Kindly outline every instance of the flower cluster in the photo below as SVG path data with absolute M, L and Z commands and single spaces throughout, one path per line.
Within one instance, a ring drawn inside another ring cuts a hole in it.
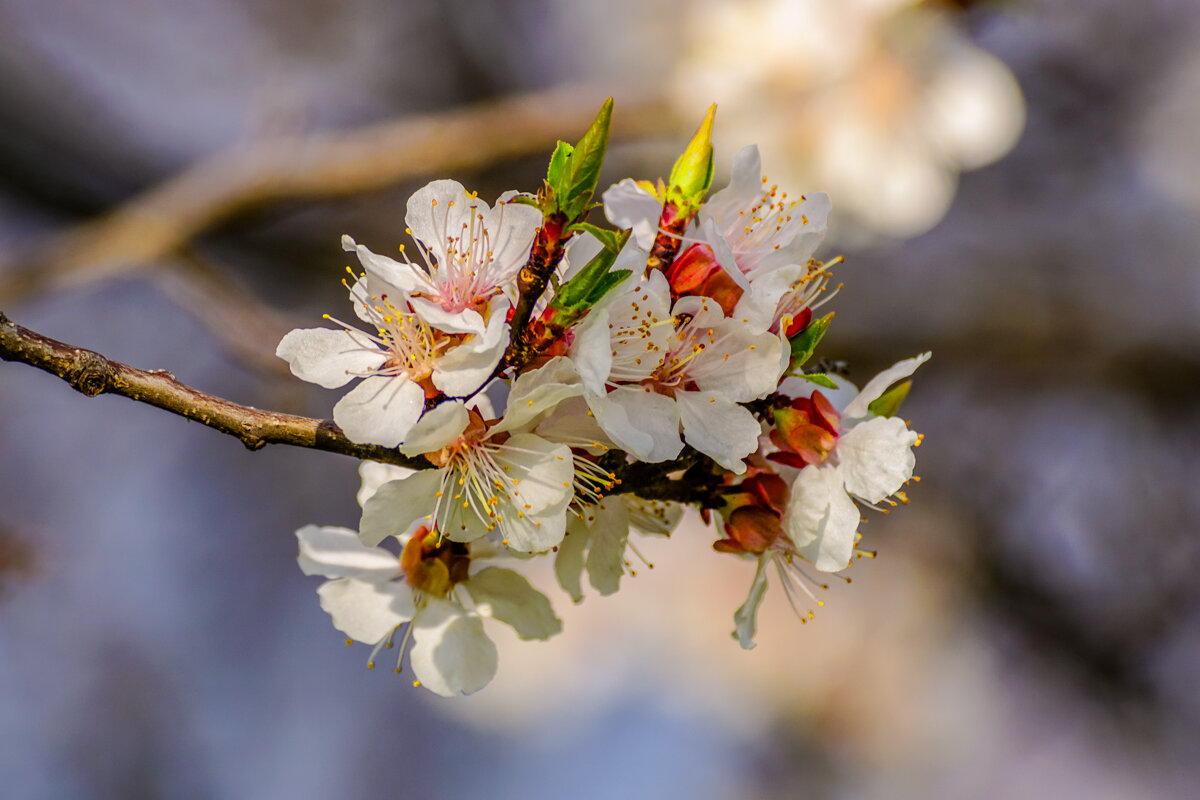
M 759 563 L 748 601 L 734 614 L 736 639 L 752 648 L 756 614 L 772 563 L 793 607 L 820 573 L 842 571 L 858 551 L 860 508 L 905 502 L 919 436 L 895 415 L 913 373 L 929 354 L 902 361 L 857 390 L 844 378 L 808 364 L 832 317 L 813 313 L 828 299 L 831 263 L 815 259 L 831 207 L 826 195 L 791 195 L 768 183 L 753 145 L 736 154 L 727 188 L 708 196 L 713 176 L 712 110 L 665 182 L 623 180 L 602 194 L 610 229 L 589 223 L 612 110 L 609 102 L 577 146 L 559 143 L 537 196 L 509 193 L 490 206 L 452 180 L 436 180 L 411 197 L 405 220 L 418 257 L 388 258 L 344 238 L 362 266 L 345 281 L 359 326 L 331 319 L 338 327 L 292 330 L 276 351 L 298 377 L 331 389 L 360 381 L 333 406 L 334 419 L 351 441 L 391 448 L 398 466 L 364 463 L 359 530 L 309 526 L 298 531 L 302 570 L 329 578 L 318 590 L 323 607 L 347 638 L 374 646 L 370 662 L 398 642 L 397 673 L 407 652 L 416 681 L 442 696 L 473 692 L 487 684 L 496 671 L 497 653 L 482 624 L 487 617 L 512 625 L 521 639 L 546 639 L 562 628 L 547 598 L 514 569 L 483 563 L 552 554 L 559 585 L 578 603 L 584 575 L 600 594 L 615 593 L 636 549 L 630 534 L 670 536 L 688 504 L 722 528 L 713 550 Z

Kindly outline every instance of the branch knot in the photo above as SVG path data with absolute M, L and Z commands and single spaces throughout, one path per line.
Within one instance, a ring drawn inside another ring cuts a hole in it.
M 83 350 L 78 353 L 77 365 L 66 378 L 70 385 L 86 396 L 91 397 L 97 396 L 108 389 L 113 375 L 113 371 L 107 359 L 91 351 Z

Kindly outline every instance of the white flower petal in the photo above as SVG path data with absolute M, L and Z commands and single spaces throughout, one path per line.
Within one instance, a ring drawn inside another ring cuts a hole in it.
M 583 598 L 581 581 L 584 564 L 585 547 L 590 537 L 590 529 L 585 522 L 572 515 L 568 523 L 566 532 L 555 556 L 554 571 L 560 587 L 578 604 Z
M 495 461 L 502 469 L 506 466 L 511 467 L 508 476 L 519 482 L 509 490 L 508 496 L 516 506 L 527 514 L 537 514 L 547 509 L 559 508 L 569 502 L 573 495 L 574 466 L 569 447 L 552 443 L 534 434 L 519 433 L 511 436 L 495 453 Z
M 839 571 L 848 565 L 853 554 L 859 520 L 859 511 L 844 490 L 838 469 L 831 467 L 810 465 L 801 470 L 792 486 L 782 522 L 783 529 L 796 547 L 799 554 L 821 571 Z
M 775 390 L 779 382 L 782 344 L 776 335 L 764 332 L 752 333 L 749 326 L 736 319 L 723 319 L 711 327 L 717 340 L 693 359 L 687 370 L 687 375 L 702 391 L 720 391 L 734 402 L 747 402 L 764 396 Z
M 476 611 L 484 616 L 493 618 L 512 626 L 520 638 L 526 640 L 544 640 L 562 631 L 562 622 L 554 613 L 549 600 L 544 594 L 536 590 L 525 577 L 512 570 L 496 567 L 489 567 L 470 577 L 464 584 L 476 606 Z
M 500 266 L 496 274 L 508 283 L 528 260 L 535 236 L 543 221 L 543 215 L 537 208 L 523 203 L 503 202 L 498 201 L 487 224 L 492 255 L 492 263 Z
M 470 694 L 486 686 L 494 676 L 498 665 L 498 655 L 496 647 L 483 631 L 481 616 L 465 612 L 461 607 L 441 599 L 431 597 L 413 620 L 413 643 L 410 653 L 410 663 L 416 676 L 426 688 L 441 696 L 454 696 L 460 693 Z
M 595 518 L 591 523 L 591 534 L 586 562 L 590 584 L 603 595 L 611 595 L 619 589 L 620 579 L 624 573 L 625 553 L 630 530 L 629 517 L 619 498 L 606 498 L 596 505 L 584 509 L 585 514 Z
M 377 545 L 389 535 L 400 535 L 406 533 L 413 524 L 432 512 L 444 477 L 443 470 L 420 470 L 405 478 L 385 484 L 368 499 L 364 506 L 359 528 L 361 541 L 368 546 Z
M 596 256 L 600 253 L 604 246 L 599 239 L 587 232 L 583 232 L 570 240 L 566 246 L 563 259 L 566 266 L 559 281 L 564 284 L 568 282 L 573 278 Z
M 354 578 L 362 581 L 382 583 L 390 580 L 400 572 L 400 566 L 397 556 L 380 547 L 368 547 L 362 544 L 356 532 L 343 528 L 309 525 L 296 531 L 299 542 L 299 553 L 298 562 L 305 575 L 319 575 L 329 578 Z
M 738 320 L 744 320 L 748 327 L 755 332 L 765 331 L 773 324 L 780 299 L 791 290 L 796 283 L 807 271 L 806 265 L 790 264 L 771 270 L 755 277 L 749 288 L 738 301 L 731 316 Z
M 493 303 L 493 308 L 485 329 L 482 335 L 469 336 L 460 344 L 448 350 L 435 364 L 432 379 L 435 386 L 449 396 L 466 396 L 478 390 L 493 374 L 509 343 L 509 327 L 506 320 L 507 303 Z
M 836 447 L 840 470 L 847 492 L 870 503 L 877 503 L 899 490 L 912 476 L 915 465 L 915 456 L 912 449 L 919 436 L 908 428 L 902 419 L 895 417 L 875 417 L 854 426 L 839 437 Z
M 520 484 L 512 486 L 496 509 L 503 543 L 513 550 L 528 553 L 545 552 L 558 545 L 565 535 L 567 508 L 574 495 L 573 483 L 574 469 L 570 450 L 564 445 L 555 445 L 531 434 L 517 434 L 504 444 L 496 456 L 497 464 L 510 466 L 509 476 L 520 480 Z
M 679 412 L 674 400 L 654 392 L 624 387 L 620 387 L 606 395 L 588 398 L 588 404 L 605 433 L 622 449 L 647 462 L 658 462 L 672 459 L 678 456 L 684 446 L 679 434 Z
M 762 431 L 761 425 L 750 411 L 732 402 L 720 392 L 702 392 L 676 391 L 675 398 L 684 433 L 684 438 L 689 445 L 714 459 L 717 463 L 736 474 L 741 474 L 747 469 L 742 459 L 758 449 L 758 438 Z
M 467 308 L 460 311 L 446 310 L 441 304 L 423 297 L 410 297 L 408 301 L 413 312 L 427 324 L 444 332 L 470 334 L 481 336 L 485 334 L 487 326 L 479 312 L 472 308 Z
M 734 253 L 724 234 L 719 231 L 716 219 L 708 218 L 701 223 L 701 233 L 704 240 L 711 248 L 718 263 L 740 288 L 747 290 L 750 285 L 749 280 L 739 266 Z
M 342 240 L 343 249 L 355 253 L 368 276 L 375 278 L 386 284 L 394 287 L 404 294 L 429 288 L 428 279 L 415 267 L 375 253 L 366 247 L 358 244 L 349 236 L 343 235 Z
M 276 355 L 289 363 L 292 373 L 303 380 L 328 388 L 336 388 L 381 366 L 387 360 L 387 354 L 365 334 L 358 331 L 313 328 L 293 330 L 286 334 L 277 347 Z
M 756 620 L 758 608 L 764 597 L 768 585 L 766 570 L 771 557 L 770 553 L 764 553 L 758 560 L 757 569 L 746 600 L 743 605 L 738 608 L 734 615 L 735 627 L 734 637 L 738 639 L 739 643 L 743 649 L 751 649 L 755 647 L 754 637 L 756 633 Z
M 449 241 L 461 235 L 463 223 L 470 225 L 472 211 L 477 214 L 488 207 L 484 202 L 469 196 L 461 184 L 454 180 L 440 179 L 431 182 L 414 193 L 407 202 L 405 221 L 414 238 L 420 241 L 434 257 L 439 265 L 447 263 L 447 248 Z
M 508 513 L 503 514 L 504 520 L 500 527 L 504 542 L 509 549 L 521 553 L 544 553 L 559 545 L 565 535 L 568 499 L 559 505 L 544 509 L 536 513 L 525 512 L 525 517 L 519 516 L 520 512 L 517 505 L 510 506 Z
M 333 409 L 334 420 L 350 440 L 359 443 L 396 447 L 405 438 L 424 410 L 424 392 L 420 386 L 403 375 L 395 376 L 376 375 L 365 379 L 338 402 Z
M 851 420 L 866 417 L 869 413 L 868 408 L 869 404 L 878 398 L 891 386 L 896 382 L 912 375 L 919 366 L 929 360 L 931 353 L 927 352 L 916 357 L 904 360 L 899 362 L 870 380 L 857 396 L 842 410 L 842 418 Z
M 400 466 L 372 461 L 362 461 L 358 469 L 361 481 L 361 485 L 356 498 L 360 508 L 365 505 L 368 499 L 383 485 L 391 481 L 399 480 L 413 474 L 415 470 Z
M 503 420 L 491 429 L 494 433 L 522 428 L 564 400 L 582 394 L 583 388 L 571 359 L 560 356 L 550 360 L 540 368 L 523 373 L 514 381 L 508 399 L 508 403 Z
M 571 358 L 584 385 L 591 394 L 600 395 L 605 392 L 605 384 L 612 369 L 612 340 L 610 332 L 609 315 L 606 309 L 593 310 L 575 330 L 576 334 L 571 347 Z
M 785 262 L 806 264 L 822 241 L 827 230 L 828 218 L 832 209 L 829 196 L 824 193 L 806 194 L 803 200 L 791 212 L 793 238 L 776 253 L 775 258 Z
M 761 159 L 758 146 L 751 144 L 743 147 L 734 157 L 731 163 L 730 181 L 726 187 L 712 195 L 702 208 L 701 215 L 723 218 L 736 216 L 739 210 L 745 210 L 761 197 L 763 189 Z
M 538 423 L 533 432 L 552 442 L 569 442 L 593 455 L 601 455 L 612 448 L 614 444 L 597 422 L 593 414 L 588 414 L 589 408 L 584 397 L 573 397 L 562 401 L 547 418 Z
M 405 455 L 414 456 L 436 451 L 456 440 L 468 426 L 470 418 L 466 405 L 460 400 L 443 402 L 424 414 L 418 422 L 413 426 L 400 449 Z
M 345 578 L 324 582 L 317 590 L 321 606 L 331 617 L 335 628 L 357 641 L 374 644 L 382 640 L 397 626 L 413 618 L 415 611 L 411 589 L 405 582 L 374 583 Z
M 465 508 L 460 500 L 452 496 L 443 499 L 438 511 L 439 518 L 427 520 L 432 526 L 435 521 L 438 528 L 450 540 L 458 542 L 475 542 L 490 533 L 493 525 L 491 518 L 482 516 L 469 505 Z M 452 476 L 446 485 L 446 491 L 452 491 L 457 495 L 457 479 Z
M 652 246 L 656 233 L 663 206 L 662 202 L 638 185 L 636 181 L 627 178 L 612 186 L 604 192 L 603 199 L 606 216 L 616 227 L 633 229 L 633 237 L 641 248 L 648 250 Z

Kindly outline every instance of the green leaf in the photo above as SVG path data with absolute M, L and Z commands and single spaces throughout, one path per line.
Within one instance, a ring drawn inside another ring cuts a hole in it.
M 556 213 L 563 213 L 571 223 L 582 220 L 590 209 L 608 144 L 613 104 L 612 97 L 605 101 L 590 127 L 575 146 L 559 141 L 549 163 L 544 195 L 541 207 L 546 216 Z
M 910 390 L 912 383 L 911 379 L 896 384 L 868 405 L 868 411 L 876 416 L 887 417 L 895 416 Z
M 810 359 L 831 323 L 834 314 L 832 312 L 824 317 L 813 319 L 806 328 L 790 340 L 791 356 L 789 370 L 790 374 L 797 374 L 806 362 Z
M 568 143 L 560 140 L 557 144 L 550 161 L 546 179 L 547 186 L 558 196 L 562 196 L 570 185 L 566 179 L 568 161 L 575 148 Z
M 625 246 L 630 234 L 630 230 L 615 230 L 599 227 L 593 224 L 585 222 L 580 222 L 568 227 L 567 231 L 579 231 L 589 233 L 600 241 L 606 250 L 616 254 Z
M 838 385 L 824 373 L 801 373 L 795 376 L 804 379 L 824 388 L 833 389 L 837 389 Z
M 550 304 L 555 324 L 565 328 L 573 324 L 613 289 L 632 273 L 628 270 L 610 271 L 618 253 L 603 248 L 577 275 L 561 287 Z

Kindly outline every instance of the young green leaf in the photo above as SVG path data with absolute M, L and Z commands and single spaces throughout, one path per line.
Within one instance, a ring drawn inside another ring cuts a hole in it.
M 669 187 L 667 191 L 667 200 L 690 212 L 687 216 L 695 213 L 711 185 L 714 173 L 713 152 L 711 137 L 716 106 L 714 103 L 709 109 L 703 122 L 684 152 L 675 162 L 669 180 Z
M 832 312 L 824 317 L 814 319 L 799 333 L 790 339 L 791 359 L 789 370 L 789 374 L 796 374 L 811 357 L 820 341 L 831 323 L 834 314 Z
M 552 155 L 547 172 L 546 184 L 551 195 L 551 201 L 564 195 L 569 185 L 567 169 L 569 159 L 575 148 L 568 143 L 560 140 L 557 144 L 556 148 Z
M 868 405 L 868 411 L 876 416 L 889 417 L 896 415 L 902 403 L 908 394 L 912 384 L 912 380 L 906 380 L 893 386 Z
M 630 234 L 630 230 L 616 230 L 601 228 L 593 224 L 585 222 L 580 222 L 569 227 L 567 231 L 577 231 L 589 233 L 601 242 L 605 249 L 616 255 L 624 246 Z
M 801 373 L 796 376 L 824 388 L 833 389 L 837 389 L 838 385 L 824 373 Z
M 558 212 L 564 214 L 569 221 L 583 220 L 589 210 L 599 179 L 600 171 L 607 148 L 613 103 L 610 97 L 603 105 L 591 125 L 577 144 L 573 146 L 560 140 L 553 153 L 547 173 L 543 212 L 547 215 Z
M 602 249 L 574 278 L 562 286 L 550 304 L 550 308 L 573 319 L 581 316 L 613 288 L 631 273 L 627 270 L 609 272 L 618 254 L 607 249 Z

